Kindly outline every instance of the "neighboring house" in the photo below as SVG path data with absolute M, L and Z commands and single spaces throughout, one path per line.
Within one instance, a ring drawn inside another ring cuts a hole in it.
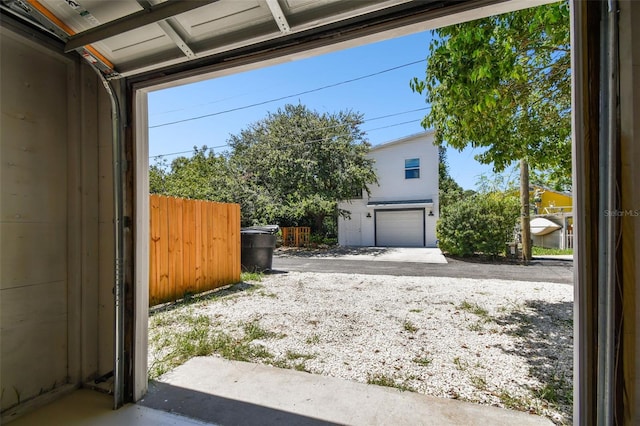
M 573 201 L 571 193 L 558 191 L 543 186 L 533 185 L 531 189 L 533 194 L 534 206 L 534 214 L 531 219 L 531 232 L 534 245 L 547 248 L 557 248 L 564 249 L 573 248 Z
M 350 218 L 340 217 L 338 221 L 338 236 L 339 244 L 345 246 L 435 247 L 437 243 L 435 231 L 439 208 L 438 203 L 438 148 L 433 144 L 434 132 L 428 131 L 373 147 L 368 156 L 374 160 L 379 185 L 371 185 L 369 197 L 365 192 L 361 198 L 340 202 L 339 208 L 350 212 Z
M 533 185 L 531 191 L 534 198 L 534 210 L 535 214 L 542 214 L 571 213 L 573 200 L 571 193 L 554 190 L 543 186 Z

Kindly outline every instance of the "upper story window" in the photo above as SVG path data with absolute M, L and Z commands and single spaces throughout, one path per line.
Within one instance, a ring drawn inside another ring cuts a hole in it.
M 416 179 L 420 177 L 420 158 L 415 158 L 411 159 L 405 159 L 405 179 Z
M 350 199 L 362 199 L 363 197 L 363 189 L 359 188 L 358 189 L 354 189 L 352 192 Z

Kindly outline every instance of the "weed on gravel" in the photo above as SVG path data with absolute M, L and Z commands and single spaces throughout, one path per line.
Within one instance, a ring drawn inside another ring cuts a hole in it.
M 408 379 L 401 382 L 396 381 L 393 377 L 379 373 L 374 374 L 368 374 L 367 383 L 370 384 L 381 386 L 396 388 L 402 391 L 408 391 L 415 392 L 414 388 L 407 384 Z
M 413 359 L 413 362 L 421 366 L 425 366 L 423 367 L 429 366 L 432 362 L 432 358 L 426 357 L 417 357 Z
M 465 300 L 461 304 L 457 306 L 458 309 L 469 312 L 478 316 L 486 322 L 492 321 L 487 309 L 481 307 L 476 303 L 471 303 Z
M 241 275 L 241 281 L 246 282 L 246 281 L 250 281 L 261 282 L 264 277 L 264 274 L 259 272 L 242 272 Z
M 263 340 L 275 338 L 282 338 L 283 336 L 269 331 L 261 327 L 257 321 L 252 321 L 241 324 L 242 335 L 238 337 L 223 331 L 217 330 L 210 317 L 195 311 L 193 307 L 187 306 L 180 311 L 164 312 L 152 316 L 149 329 L 149 351 L 152 356 L 148 373 L 150 379 L 155 379 L 193 357 L 217 354 L 227 359 L 247 362 L 268 361 L 275 356 L 261 345 L 252 343 L 256 340 Z
M 317 334 L 313 334 L 305 339 L 305 343 L 310 345 L 314 345 L 320 343 L 320 336 Z
M 418 331 L 419 328 L 409 320 L 405 320 L 403 324 L 403 329 L 408 332 L 410 333 L 414 333 Z
M 165 314 L 153 317 L 149 329 L 149 351 L 156 355 L 150 363 L 149 378 L 153 379 L 182 364 L 192 357 L 210 355 L 213 351 L 213 343 L 210 338 L 211 319 L 207 316 L 195 313 L 191 308 L 173 315 Z

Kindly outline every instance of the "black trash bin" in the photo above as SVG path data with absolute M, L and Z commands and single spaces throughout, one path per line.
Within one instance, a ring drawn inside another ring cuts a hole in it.
M 279 228 L 273 224 L 269 226 L 261 227 L 243 228 L 241 231 L 241 266 L 243 271 L 248 272 L 261 272 L 273 269 L 272 268 L 273 252 L 276 245 L 276 234 Z

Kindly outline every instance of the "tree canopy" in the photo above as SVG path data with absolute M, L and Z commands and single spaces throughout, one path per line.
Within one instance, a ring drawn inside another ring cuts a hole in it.
M 469 146 L 486 149 L 475 158 L 483 164 L 492 164 L 495 172 L 501 172 L 516 160 L 526 160 L 531 167 L 562 183 L 569 183 L 571 174 L 570 113 L 571 99 L 570 66 L 569 11 L 566 1 L 487 18 L 435 30 L 424 79 L 414 78 L 410 83 L 411 89 L 424 95 L 431 108 L 422 123 L 425 128 L 436 127 L 436 143 L 449 145 L 460 150 Z
M 467 195 L 464 190 L 450 175 L 446 152 L 446 147 L 440 145 L 439 150 L 439 204 L 440 214 L 442 215 L 446 208 L 463 197 Z
M 333 114 L 314 111 L 303 105 L 287 105 L 229 138 L 230 151 L 225 155 L 216 155 L 205 147 L 196 150 L 191 158 L 179 157 L 170 164 L 158 163 L 150 168 L 150 192 L 184 197 L 240 203 L 243 225 L 269 224 L 311 226 L 316 233 L 324 232 L 326 218 L 335 221 L 339 212 L 336 205 L 339 200 L 351 198 L 359 191 L 368 191 L 368 185 L 377 183 L 372 160 L 366 157 L 370 145 L 359 127 L 362 123 L 362 115 L 351 111 L 343 111 Z

